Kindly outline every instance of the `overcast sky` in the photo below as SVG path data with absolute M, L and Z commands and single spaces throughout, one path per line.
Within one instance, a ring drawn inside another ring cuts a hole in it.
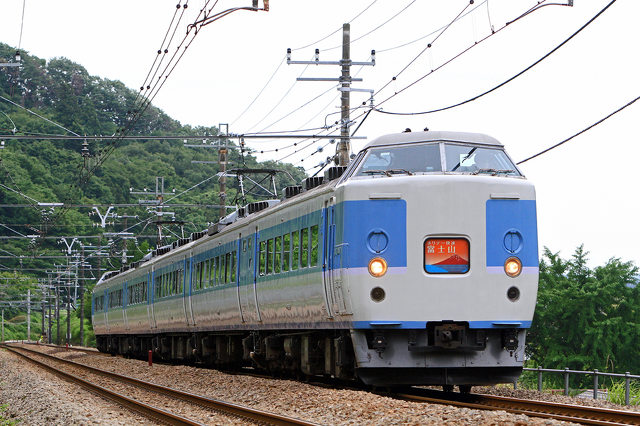
M 365 80 L 353 86 L 378 91 L 395 75 L 399 77 L 374 97 L 377 104 L 450 59 L 539 2 L 529 0 L 477 0 L 470 6 L 468 0 L 349 0 L 272 0 L 269 13 L 240 11 L 202 28 L 153 103 L 183 124 L 211 126 L 230 122 L 230 132 L 281 131 L 324 126 L 327 114 L 339 111 L 338 92 L 327 82 L 295 82 L 296 77 L 338 77 L 338 66 L 281 65 L 288 47 L 293 48 L 292 60 L 310 60 L 316 47 L 320 49 L 320 60 L 339 60 L 342 23 L 351 21 L 351 56 L 354 61 L 368 61 L 372 48 L 377 51 L 375 67 L 352 67 L 352 72 Z M 408 128 L 478 132 L 492 135 L 502 142 L 513 159 L 519 161 L 574 134 L 640 95 L 640 58 L 635 47 L 640 37 L 640 1 L 619 0 L 588 28 L 540 65 L 501 89 L 465 106 L 425 116 L 393 116 L 372 112 L 357 133 L 369 139 Z M 521 166 L 522 171 L 537 186 L 540 251 L 545 246 L 567 258 L 583 242 L 595 266 L 614 256 L 640 264 L 639 193 L 636 174 L 640 164 L 640 147 L 635 126 L 640 108 L 640 101 L 573 141 Z M 66 57 L 84 66 L 90 74 L 121 81 L 134 90 L 144 82 L 179 0 L 93 1 L 26 0 L 21 48 L 40 58 Z M 421 111 L 446 106 L 477 95 L 516 74 L 555 47 L 608 4 L 609 0 L 575 0 L 575 6 L 546 6 L 514 23 L 379 107 L 387 111 Z M 4 0 L 0 41 L 18 47 L 23 0 Z M 332 144 L 323 153 L 309 157 L 322 141 L 286 159 L 310 169 L 335 150 Z M 276 159 L 292 153 L 291 141 L 250 142 L 253 149 L 280 149 L 278 153 L 265 153 L 260 159 Z M 181 40 L 205 0 L 191 1 L 173 41 Z M 250 5 L 250 0 L 220 0 L 214 10 Z M 472 12 L 455 22 L 434 42 L 438 33 L 427 35 L 451 22 L 460 12 Z M 367 101 L 368 93 L 353 93 L 352 107 Z M 399 74 L 429 43 L 433 45 L 410 66 Z M 352 143 L 356 153 L 367 142 L 358 140 Z M 246 112 L 242 114 L 262 88 L 266 88 Z M 331 125 L 338 115 L 331 115 L 326 120 Z

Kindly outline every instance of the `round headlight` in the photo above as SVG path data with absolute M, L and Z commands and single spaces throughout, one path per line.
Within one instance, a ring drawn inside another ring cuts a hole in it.
M 509 276 L 514 278 L 520 275 L 522 268 L 522 264 L 520 260 L 516 257 L 509 257 L 505 262 L 504 267 L 505 273 Z
M 370 274 L 375 277 L 380 277 L 384 275 L 387 271 L 387 262 L 382 258 L 378 257 L 373 259 L 369 262 L 368 269 Z

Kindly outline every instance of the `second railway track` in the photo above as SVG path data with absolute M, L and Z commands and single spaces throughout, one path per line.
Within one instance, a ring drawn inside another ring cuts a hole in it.
M 228 416 L 254 423 L 277 425 L 313 425 L 313 423 L 297 419 L 218 400 L 158 385 L 141 380 L 88 366 L 64 359 L 32 349 L 3 344 L 2 347 L 68 380 L 78 383 L 91 391 L 154 420 L 169 424 L 190 425 L 206 424 L 212 414 Z M 108 386 L 99 385 L 86 379 L 90 375 L 101 376 L 101 380 L 111 382 Z M 170 407 L 175 410 L 176 405 L 181 405 L 179 415 L 164 408 Z M 64 364 L 65 369 L 54 367 L 52 363 Z M 154 401 L 154 406 L 142 401 L 149 400 Z M 123 386 L 128 388 L 125 396 L 122 391 Z M 46 361 L 38 360 L 34 357 L 43 357 Z
M 516 414 L 523 414 L 528 416 L 552 419 L 591 425 L 640 425 L 640 412 L 628 411 L 559 403 L 480 394 L 458 394 L 414 388 L 410 391 L 405 393 L 397 393 L 392 396 L 412 401 L 421 401 L 431 403 L 447 404 L 474 409 L 491 410 L 502 410 Z

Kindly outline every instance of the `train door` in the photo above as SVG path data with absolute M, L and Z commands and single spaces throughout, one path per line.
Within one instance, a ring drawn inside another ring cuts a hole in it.
M 260 321 L 260 317 L 259 310 L 257 306 L 256 287 L 256 252 L 257 230 L 256 233 L 240 239 L 238 260 L 239 274 L 239 296 L 243 322 Z
M 146 284 L 147 286 L 147 300 L 146 298 L 147 305 L 147 309 L 149 328 L 151 329 L 155 328 L 153 321 L 152 315 L 153 303 L 153 289 L 151 277 L 152 277 L 150 270 L 147 274 Z
M 185 266 L 185 289 L 188 285 L 187 312 L 192 325 L 196 325 L 195 318 L 193 312 L 193 305 L 192 296 L 193 288 L 192 284 L 193 282 L 192 278 L 193 272 L 193 253 L 190 253 L 189 257 L 186 261 Z
M 188 280 L 187 281 L 189 269 L 189 261 L 185 255 L 177 268 L 176 272 L 178 283 L 178 287 L 181 293 L 182 297 L 182 301 L 184 317 L 186 322 L 186 325 L 189 326 L 193 324 L 190 302 L 190 295 L 191 293 L 190 284 Z
M 326 300 L 329 316 L 342 315 L 349 314 L 346 304 L 343 288 L 342 270 L 343 260 L 346 254 L 346 246 L 342 244 L 338 245 L 335 244 L 335 199 L 331 198 L 325 205 L 323 216 L 323 278 Z
M 155 300 L 156 296 L 155 291 L 155 279 L 156 281 L 155 267 L 152 267 L 149 277 L 149 295 L 150 305 L 149 303 L 150 309 L 150 325 L 152 329 L 157 328 L 157 324 L 155 314 Z
M 126 280 L 122 285 L 123 288 L 122 293 L 122 303 L 123 317 L 125 330 L 129 330 L 128 317 L 127 306 L 128 308 L 128 286 Z
M 103 304 L 104 310 L 104 319 L 106 330 L 108 331 L 110 330 L 108 318 L 108 311 L 109 305 L 108 292 L 106 288 L 104 291 L 104 306 Z

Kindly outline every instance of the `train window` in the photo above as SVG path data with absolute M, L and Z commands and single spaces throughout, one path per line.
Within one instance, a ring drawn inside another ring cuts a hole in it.
M 275 238 L 275 242 L 274 271 L 276 273 L 280 273 L 281 269 L 282 257 L 282 238 L 283 237 L 279 236 Z
M 266 273 L 266 242 L 262 240 L 259 244 L 259 275 L 264 276 Z
M 300 238 L 301 242 L 301 256 L 300 267 L 307 267 L 309 258 L 309 231 L 307 227 L 301 230 Z
M 310 266 L 318 266 L 318 243 L 319 239 L 318 228 L 318 224 L 311 227 L 310 235 L 311 239 L 311 259 Z
M 215 284 L 216 259 L 215 257 L 214 257 L 213 257 L 209 259 L 209 264 L 207 282 L 207 287 L 213 287 Z
M 283 256 L 282 271 L 285 272 L 289 271 L 290 261 L 290 237 L 291 237 L 289 233 L 288 233 L 283 236 Z
M 178 290 L 179 294 L 183 294 L 184 292 L 184 276 L 183 269 L 179 269 L 178 272 Z
M 236 275 L 237 255 L 235 249 L 231 254 L 231 269 L 230 274 L 231 278 L 231 282 L 236 282 Z
M 499 149 L 481 147 L 465 145 L 449 144 L 445 144 L 446 167 L 446 171 L 451 172 L 498 175 L 517 176 L 521 176 L 516 167 L 503 150 Z
M 200 263 L 199 262 L 195 264 L 193 279 L 194 288 L 197 290 L 201 288 L 199 279 L 201 267 Z
M 274 240 L 270 238 L 267 242 L 267 274 L 272 274 L 273 272 L 273 266 Z
M 426 143 L 424 144 L 417 144 L 375 148 L 371 148 L 355 176 L 364 176 L 376 174 L 383 174 L 387 171 L 392 171 L 399 174 L 406 173 L 418 173 L 441 172 L 442 170 L 439 143 Z
M 220 255 L 222 256 L 219 256 L 220 262 L 218 272 L 218 284 L 220 285 L 224 284 L 224 278 L 225 262 L 224 255 Z
M 299 261 L 300 249 L 299 234 L 299 230 L 298 232 L 297 230 L 292 232 L 292 257 L 291 268 L 292 270 L 296 270 L 298 269 Z
M 231 264 L 231 262 L 230 253 L 226 253 L 225 256 L 225 268 L 223 280 L 224 283 L 229 283 Z

